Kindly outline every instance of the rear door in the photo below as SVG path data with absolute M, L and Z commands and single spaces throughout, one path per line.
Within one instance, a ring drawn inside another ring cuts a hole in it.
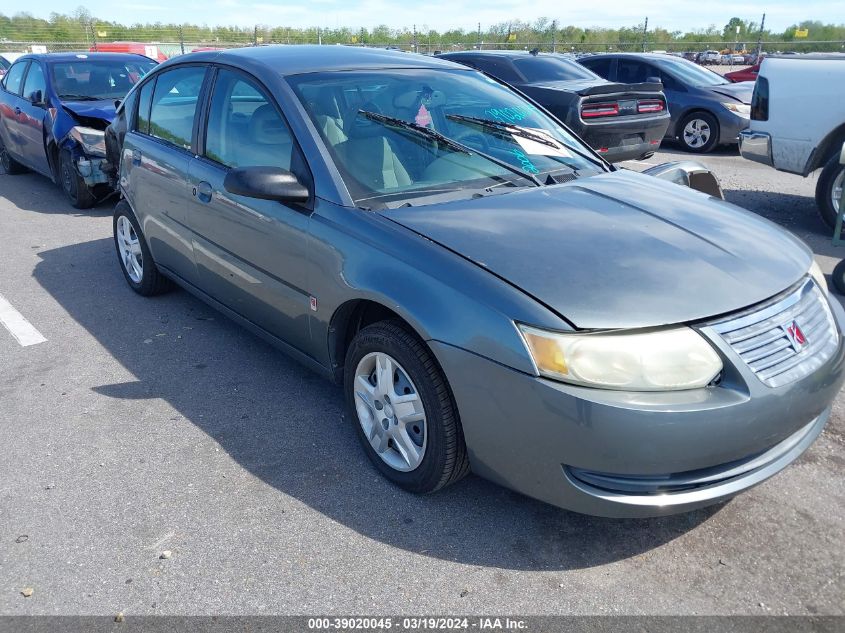
M 134 124 L 126 135 L 121 158 L 121 185 L 141 224 L 147 242 L 157 263 L 175 273 L 188 282 L 196 284 L 197 278 L 189 232 L 186 223 L 189 190 L 187 184 L 188 167 L 194 155 L 200 98 L 203 90 L 207 69 L 205 65 L 189 65 L 176 67 L 154 75 L 141 86 Z
M 9 71 L 4 78 L 2 100 L 0 104 L 0 139 L 9 155 L 21 162 L 25 162 L 21 155 L 21 128 L 19 120 L 23 100 L 21 96 L 25 76 L 29 64 L 29 60 L 21 60 L 12 65 Z
M 20 128 L 20 154 L 24 162 L 33 169 L 52 179 L 52 173 L 47 158 L 45 146 L 45 120 L 47 116 L 46 106 L 44 102 L 47 88 L 44 68 L 42 63 L 38 61 L 32 61 L 27 72 L 24 82 L 19 116 Z
M 252 77 L 235 70 L 221 68 L 218 72 L 211 93 L 200 155 L 191 161 L 189 172 L 191 195 L 187 219 L 192 235 L 200 288 L 234 311 L 300 350 L 307 350 L 310 297 L 307 291 L 309 207 L 289 206 L 276 201 L 248 198 L 226 192 L 223 182 L 229 170 L 236 167 L 271 166 L 293 171 L 302 183 L 311 182 L 311 175 L 291 131 L 278 106 L 263 86 Z

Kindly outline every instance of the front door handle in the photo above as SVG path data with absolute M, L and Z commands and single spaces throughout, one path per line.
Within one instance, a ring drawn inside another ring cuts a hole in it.
M 15 107 L 14 111 L 16 115 L 20 115 L 22 111 L 20 107 Z
M 141 152 L 136 149 L 132 151 L 132 161 L 134 165 L 140 165 L 141 163 L 141 157 L 142 159 Z
M 205 181 L 200 181 L 196 186 L 193 191 L 198 200 L 204 203 L 208 203 L 211 201 L 213 190 L 211 184 Z

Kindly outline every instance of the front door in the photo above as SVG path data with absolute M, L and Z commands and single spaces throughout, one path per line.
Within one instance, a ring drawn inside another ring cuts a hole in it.
M 20 128 L 20 151 L 23 161 L 34 170 L 52 179 L 53 174 L 48 163 L 44 141 L 45 137 L 44 123 L 47 113 L 44 101 L 46 97 L 46 84 L 44 70 L 42 64 L 34 60 L 30 65 L 24 83 L 20 108 L 21 112 L 19 116 Z
M 191 198 L 186 219 L 191 230 L 200 288 L 237 313 L 300 350 L 308 350 L 309 294 L 307 290 L 309 210 L 305 207 L 289 206 L 276 201 L 248 198 L 226 192 L 223 181 L 231 167 L 272 166 L 292 171 L 304 182 L 310 181 L 310 175 L 288 125 L 268 93 L 252 79 L 233 70 L 220 69 L 211 96 L 203 150 L 190 164 L 188 182 Z

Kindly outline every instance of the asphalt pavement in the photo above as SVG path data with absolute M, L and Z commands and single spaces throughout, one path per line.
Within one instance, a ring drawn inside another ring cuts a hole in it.
M 784 473 L 724 505 L 688 514 L 652 520 L 610 520 L 576 515 L 515 494 L 473 476 L 433 496 L 417 497 L 394 488 L 375 472 L 359 446 L 350 422 L 343 419 L 341 392 L 183 291 L 145 300 L 126 286 L 114 254 L 110 202 L 80 213 L 69 206 L 55 186 L 39 175 L 0 176 L 0 294 L 46 341 L 24 346 L 0 328 L 0 614 L 440 614 L 463 613 L 558 614 L 845 614 L 845 475 L 843 397 L 837 399 L 830 424 L 814 446 Z M 777 173 L 726 150 L 700 159 L 719 174 L 728 199 L 785 226 L 811 245 L 827 273 L 845 252 L 835 250 L 811 199 L 815 180 Z M 670 149 L 632 167 L 690 157 Z

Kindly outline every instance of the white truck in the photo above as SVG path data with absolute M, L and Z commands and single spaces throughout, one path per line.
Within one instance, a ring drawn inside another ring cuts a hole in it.
M 845 138 L 845 53 L 778 56 L 767 56 L 762 63 L 756 82 L 751 103 L 751 126 L 739 134 L 740 153 L 745 158 L 772 166 L 776 169 L 806 177 L 821 168 L 816 188 L 816 201 L 821 217 L 830 227 L 834 227 L 841 203 L 845 168 L 839 161 Z

